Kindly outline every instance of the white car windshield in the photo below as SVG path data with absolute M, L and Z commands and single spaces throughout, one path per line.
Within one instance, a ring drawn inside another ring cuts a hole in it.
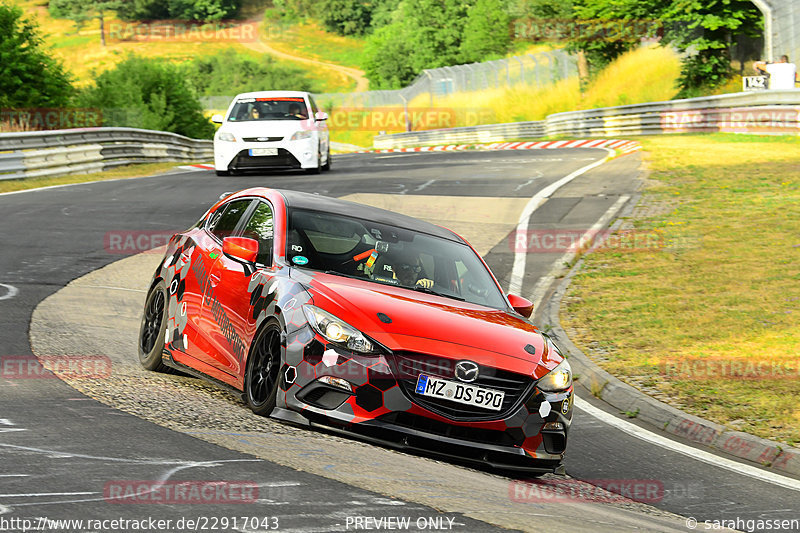
M 268 97 L 266 98 L 245 98 L 237 100 L 230 112 L 227 120 L 233 122 L 288 120 L 303 120 L 309 117 L 307 106 L 303 97 Z
M 287 258 L 293 266 L 420 291 L 499 309 L 508 309 L 505 299 L 485 265 L 470 247 L 462 243 L 410 230 L 378 223 L 373 221 L 321 212 L 294 209 L 290 211 L 290 221 L 287 237 Z

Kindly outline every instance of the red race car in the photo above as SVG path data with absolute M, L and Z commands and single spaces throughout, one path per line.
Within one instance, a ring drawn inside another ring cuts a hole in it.
M 463 238 L 447 229 L 393 212 L 331 198 L 292 191 L 254 188 L 223 197 L 190 229 L 174 236 L 149 288 L 139 336 L 139 357 L 144 368 L 155 371 L 177 370 L 212 381 L 242 396 L 253 412 L 312 426 L 322 426 L 386 445 L 531 473 L 561 471 L 572 413 L 573 390 L 570 366 L 549 338 L 528 321 L 533 305 L 520 296 L 506 295 L 482 259 Z

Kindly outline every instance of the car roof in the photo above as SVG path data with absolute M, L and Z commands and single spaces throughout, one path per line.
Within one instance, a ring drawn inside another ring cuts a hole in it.
M 439 237 L 459 243 L 466 243 L 461 237 L 446 228 L 405 215 L 375 207 L 330 197 L 289 190 L 273 189 L 282 195 L 288 208 L 305 209 L 364 219 L 417 232 Z
M 310 94 L 308 92 L 300 91 L 279 91 L 262 91 L 243 93 L 237 95 L 234 99 L 235 100 L 242 98 L 255 98 L 278 97 L 292 96 L 299 97 L 304 97 Z

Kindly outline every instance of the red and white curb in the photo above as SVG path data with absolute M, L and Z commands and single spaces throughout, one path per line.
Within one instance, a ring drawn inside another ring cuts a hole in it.
M 191 165 L 187 165 L 176 167 L 182 170 L 192 170 L 196 171 L 209 170 L 215 170 L 214 165 L 202 164 L 195 164 Z
M 363 150 L 353 153 L 382 153 L 405 152 L 427 152 L 473 150 L 519 150 L 542 149 L 571 148 L 609 148 L 615 150 L 621 154 L 627 154 L 641 149 L 641 144 L 637 141 L 610 139 L 583 139 L 579 140 L 538 141 L 518 142 L 502 142 L 486 144 L 458 144 L 433 146 Z

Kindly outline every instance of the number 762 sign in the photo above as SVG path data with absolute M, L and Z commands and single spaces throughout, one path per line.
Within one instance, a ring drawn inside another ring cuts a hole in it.
M 767 76 L 747 76 L 743 78 L 743 91 L 751 91 L 764 90 L 768 88 Z

